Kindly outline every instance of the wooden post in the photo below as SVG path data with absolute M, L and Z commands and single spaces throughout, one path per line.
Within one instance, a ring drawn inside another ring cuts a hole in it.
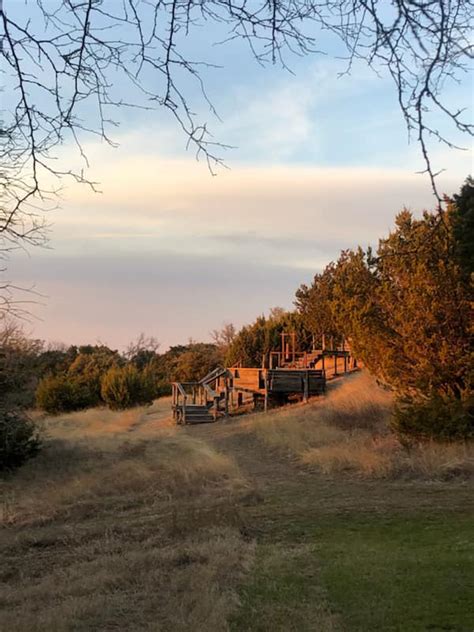
M 303 379 L 304 381 L 304 387 L 303 398 L 305 402 L 307 402 L 309 397 L 309 373 L 307 369 L 306 371 Z
M 322 334 L 321 347 L 322 345 L 322 366 L 323 374 L 325 374 L 325 349 L 326 347 L 325 334 Z
M 336 376 L 338 375 L 337 368 L 337 354 L 333 349 L 334 357 L 334 375 Z
M 186 424 L 186 404 L 187 396 L 185 395 L 183 399 L 183 408 L 182 406 L 183 411 L 182 418 L 183 424 Z
M 229 414 L 229 391 L 228 382 L 228 378 L 226 375 L 225 380 L 225 416 L 227 417 Z
M 265 385 L 264 404 L 264 411 L 267 412 L 268 408 L 268 378 L 266 374 L 265 379 Z

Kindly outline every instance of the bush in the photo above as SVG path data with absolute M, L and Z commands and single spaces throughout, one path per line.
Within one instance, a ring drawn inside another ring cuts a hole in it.
M 40 434 L 36 425 L 25 415 L 18 411 L 10 411 L 0 410 L 0 471 L 6 471 L 15 469 L 37 454 L 41 446 Z
M 156 394 L 156 386 L 154 382 L 153 375 L 151 371 L 147 369 L 140 371 L 134 366 L 130 364 L 124 367 L 111 367 L 103 377 L 101 384 L 101 395 L 103 400 L 111 409 L 116 410 L 124 409 L 137 405 L 151 404 Z
M 397 402 L 394 409 L 392 427 L 402 441 L 406 442 L 412 440 L 465 440 L 474 439 L 474 404 L 472 396 L 462 400 L 444 397 L 434 393 L 430 398 L 420 399 L 407 397 Z
M 39 382 L 36 392 L 36 403 L 39 408 L 49 413 L 55 414 L 77 410 L 96 405 L 98 401 L 96 396 L 87 385 L 71 379 L 66 376 L 48 376 Z
M 120 359 L 116 352 L 112 351 L 105 347 L 95 348 L 90 352 L 81 352 L 75 359 L 69 367 L 67 371 L 67 379 L 82 387 L 88 391 L 90 400 L 86 406 L 96 406 L 101 404 L 101 380 L 106 371 L 112 367 L 120 364 Z M 82 348 L 86 351 L 88 348 Z

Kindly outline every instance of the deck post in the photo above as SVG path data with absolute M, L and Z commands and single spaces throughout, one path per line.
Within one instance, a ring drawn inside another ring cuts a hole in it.
M 326 342 L 326 338 L 324 333 L 323 332 L 321 341 L 322 351 L 322 369 L 325 374 L 325 358 Z
M 303 398 L 305 402 L 307 402 L 309 397 L 309 373 L 307 369 L 306 371 L 303 378 L 304 383 L 304 387 Z
M 229 414 L 229 393 L 228 378 L 226 375 L 225 380 L 225 416 L 227 417 Z
M 267 412 L 268 408 L 268 375 L 266 375 L 265 378 L 265 385 L 264 404 L 264 412 Z

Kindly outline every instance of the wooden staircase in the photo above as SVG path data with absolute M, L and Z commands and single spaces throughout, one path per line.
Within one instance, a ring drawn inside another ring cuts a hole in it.
M 209 409 L 207 405 L 193 404 L 187 404 L 186 406 L 184 418 L 178 420 L 178 423 L 193 424 L 206 423 L 213 422 L 214 418 Z
M 178 424 L 191 424 L 206 423 L 216 421 L 219 417 L 228 413 L 226 395 L 227 391 L 227 379 L 230 375 L 226 368 L 218 367 L 199 381 L 187 382 L 176 382 L 172 384 L 172 400 L 173 416 Z M 224 378 L 226 386 L 225 392 L 219 392 L 218 383 L 220 378 Z M 221 406 L 223 398 L 225 406 L 223 411 Z

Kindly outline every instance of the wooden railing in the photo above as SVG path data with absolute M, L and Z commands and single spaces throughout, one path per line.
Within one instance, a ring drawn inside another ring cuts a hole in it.
M 172 406 L 174 418 L 186 424 L 186 416 L 189 406 L 194 406 L 198 405 L 206 407 L 215 420 L 217 419 L 220 414 L 228 415 L 228 390 L 227 379 L 231 376 L 225 368 L 218 367 L 199 381 L 177 382 L 172 382 Z M 214 383 L 221 377 L 225 377 L 225 391 L 220 393 L 211 386 Z M 222 411 L 220 405 L 222 396 L 224 400 L 224 410 Z
M 172 403 L 173 417 L 177 420 L 181 421 L 182 423 L 186 423 L 186 408 L 188 401 L 189 395 L 186 390 L 183 383 L 173 382 L 172 385 Z

